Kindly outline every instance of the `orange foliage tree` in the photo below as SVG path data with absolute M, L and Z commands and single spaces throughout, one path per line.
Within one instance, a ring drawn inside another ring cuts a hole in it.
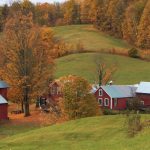
M 13 17 L 8 18 L 4 31 L 2 41 L 3 42 L 2 47 L 2 52 L 4 60 L 3 61 L 3 66 L 0 72 L 1 77 L 7 81 L 10 85 L 16 94 L 13 94 L 12 97 L 17 97 L 19 95 L 18 101 L 20 98 L 24 105 L 24 110 L 25 116 L 30 116 L 29 105 L 31 100 L 42 94 L 46 89 L 49 80 L 52 76 L 54 63 L 51 54 L 54 45 L 53 32 L 48 28 L 40 28 L 34 25 L 33 22 L 32 13 L 27 14 L 29 15 L 24 15 L 20 12 L 17 13 L 13 14 Z

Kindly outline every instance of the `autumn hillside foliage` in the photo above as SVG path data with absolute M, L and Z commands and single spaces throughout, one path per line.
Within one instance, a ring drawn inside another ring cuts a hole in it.
M 75 24 L 87 24 L 91 23 L 98 29 L 116 37 L 122 38 L 122 39 L 126 40 L 133 45 L 146 50 L 150 48 L 149 32 L 150 20 L 149 14 L 150 8 L 150 0 L 69 0 L 62 3 L 39 3 L 35 5 L 31 1 L 27 0 L 22 0 L 24 1 L 13 2 L 11 6 L 4 5 L 3 7 L 0 7 L 0 30 L 3 31 L 7 18 L 13 11 L 18 12 L 16 11 L 21 11 L 26 14 L 32 11 L 33 17 L 33 22 L 41 26 L 45 25 L 48 26 L 68 25 Z

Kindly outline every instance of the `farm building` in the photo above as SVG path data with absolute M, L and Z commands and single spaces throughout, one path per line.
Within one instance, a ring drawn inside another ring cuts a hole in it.
M 49 84 L 49 98 L 50 98 L 55 101 L 59 98 L 62 97 L 61 87 L 61 83 L 59 81 L 55 81 Z
M 136 96 L 135 92 L 137 88 L 138 87 L 126 85 L 107 85 L 105 86 L 100 86 L 95 93 L 95 95 L 98 101 L 100 107 L 105 107 L 109 109 L 114 109 L 121 110 L 126 109 L 127 103 L 127 101 L 131 98 L 135 97 Z
M 139 86 L 136 91 L 137 98 L 138 97 L 139 97 L 144 106 L 147 107 L 149 106 L 150 108 L 150 82 L 141 82 L 139 85 Z
M 0 120 L 7 119 L 8 119 L 8 108 L 7 95 L 7 91 L 8 87 L 9 87 L 7 83 L 3 81 L 0 81 Z

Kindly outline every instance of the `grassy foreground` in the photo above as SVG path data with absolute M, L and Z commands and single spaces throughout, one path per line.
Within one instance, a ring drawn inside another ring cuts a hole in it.
M 125 117 L 120 115 L 115 116 L 105 116 L 90 118 L 80 119 L 82 120 L 71 121 L 63 124 L 46 127 L 40 129 L 36 129 L 22 134 L 18 134 L 4 139 L 0 141 L 0 149 L 3 150 L 31 150 L 35 149 L 40 150 L 149 150 L 150 146 L 150 141 L 149 143 L 150 135 L 150 129 L 146 128 L 140 133 L 133 138 L 128 138 L 126 132 L 124 125 Z M 143 118 L 150 118 L 150 115 L 144 115 Z
M 56 78 L 58 78 L 62 76 L 71 74 L 76 75 L 82 76 L 83 77 L 90 81 L 92 83 L 94 83 L 96 79 L 96 68 L 95 59 L 98 59 L 110 66 L 113 64 L 115 64 L 117 68 L 117 70 L 115 73 L 113 78 L 114 84 L 134 84 L 144 80 L 145 81 L 149 81 L 150 79 L 150 63 L 140 60 L 127 57 L 120 56 L 116 55 L 105 54 L 93 53 L 85 53 L 83 54 L 75 54 L 63 57 L 58 59 L 56 65 L 57 65 L 56 72 Z
M 109 49 L 113 48 L 121 50 L 128 50 L 130 46 L 124 41 L 119 39 L 117 39 L 113 37 L 101 32 L 97 30 L 91 25 L 70 25 L 66 26 L 62 26 L 54 27 L 53 29 L 56 37 L 60 39 L 62 39 L 67 42 L 73 44 L 78 43 L 79 41 L 83 43 L 85 50 L 96 51 L 101 51 L 101 49 Z

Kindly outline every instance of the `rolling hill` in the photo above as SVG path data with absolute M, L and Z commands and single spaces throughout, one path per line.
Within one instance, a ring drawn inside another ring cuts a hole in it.
M 100 51 L 103 49 L 110 49 L 114 48 L 120 50 L 128 50 L 130 47 L 131 46 L 124 41 L 119 39 L 117 39 L 104 33 L 99 31 L 96 29 L 91 25 L 69 25 L 67 26 L 63 26 L 53 27 L 53 30 L 55 34 L 56 38 L 62 39 L 66 42 L 73 44 L 80 42 L 78 41 L 82 42 L 85 49 L 85 50 L 92 51 Z
M 0 149 L 3 150 L 35 150 L 33 149 L 42 150 L 149 150 L 150 146 L 150 141 L 149 143 L 150 135 L 150 129 L 146 128 L 140 133 L 133 138 L 128 138 L 126 132 L 124 124 L 125 120 L 125 117 L 121 115 L 115 116 L 104 116 L 89 118 L 82 119 L 68 122 L 63 124 L 46 127 L 39 129 L 32 130 L 21 134 L 16 134 L 16 135 L 5 138 L 0 141 Z M 147 118 L 148 120 L 149 116 L 144 114 L 143 119 Z
M 113 63 L 117 67 L 117 71 L 115 73 L 113 77 L 113 80 L 115 84 L 134 84 L 144 80 L 145 81 L 150 81 L 150 63 L 145 61 L 140 60 L 122 56 L 106 54 L 94 53 L 81 53 L 79 54 L 74 54 L 59 58 L 56 62 L 57 67 L 56 68 L 56 72 L 55 77 L 58 78 L 62 76 L 71 74 L 76 75 L 82 76 L 92 83 L 94 83 L 96 79 L 96 68 L 95 59 L 98 59 L 105 63 L 109 66 L 112 66 Z

